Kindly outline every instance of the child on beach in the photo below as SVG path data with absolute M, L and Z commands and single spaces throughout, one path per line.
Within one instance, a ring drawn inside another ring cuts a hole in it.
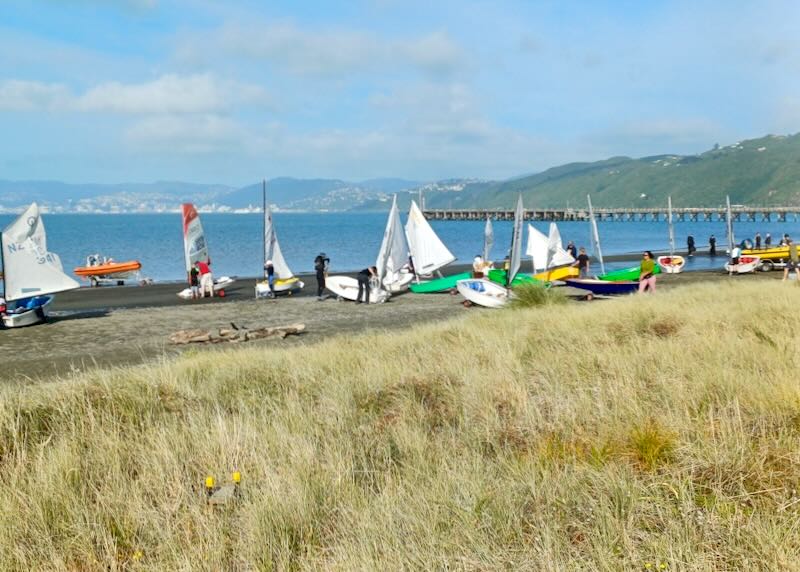
M 196 265 L 191 268 L 190 273 L 189 282 L 190 280 L 191 298 L 194 300 L 200 298 L 199 279 L 199 271 Z

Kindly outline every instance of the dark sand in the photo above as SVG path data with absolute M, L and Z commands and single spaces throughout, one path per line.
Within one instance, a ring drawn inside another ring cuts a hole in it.
M 165 284 L 137 287 L 110 287 L 80 290 L 59 295 L 52 309 L 52 315 L 48 323 L 27 328 L 0 331 L 0 346 L 4 360 L 0 380 L 35 380 L 100 366 L 135 364 L 165 355 L 173 355 L 188 347 L 196 348 L 209 346 L 171 346 L 166 338 L 177 330 L 195 328 L 214 330 L 234 324 L 251 328 L 283 325 L 300 322 L 306 324 L 306 333 L 284 339 L 249 342 L 247 346 L 279 347 L 316 342 L 332 336 L 370 331 L 398 330 L 421 323 L 441 320 L 486 310 L 463 307 L 461 296 L 446 294 L 420 295 L 409 293 L 394 296 L 385 304 L 357 305 L 350 302 L 337 302 L 333 297 L 321 302 L 315 298 L 316 282 L 313 277 L 303 276 L 306 286 L 302 293 L 273 300 L 254 300 L 254 279 L 242 279 L 229 289 L 226 297 L 186 302 L 175 296 L 184 284 Z M 777 272 L 729 277 L 723 271 L 696 271 L 673 276 L 661 275 L 658 284 L 659 290 L 702 281 L 779 279 L 783 273 Z

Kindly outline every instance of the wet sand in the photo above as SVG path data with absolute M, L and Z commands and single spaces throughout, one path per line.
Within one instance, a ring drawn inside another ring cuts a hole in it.
M 49 323 L 28 328 L 0 330 L 0 346 L 4 358 L 0 380 L 37 380 L 103 366 L 133 364 L 164 356 L 174 355 L 188 347 L 201 348 L 210 346 L 171 346 L 167 337 L 177 330 L 195 328 L 214 330 L 234 324 L 251 328 L 277 326 L 300 322 L 306 324 L 306 334 L 286 338 L 251 342 L 246 344 L 274 347 L 313 343 L 336 335 L 401 329 L 425 322 L 439 321 L 484 309 L 463 307 L 461 296 L 446 294 L 421 295 L 406 293 L 392 297 L 386 304 L 357 305 L 350 302 L 339 302 L 332 298 L 319 302 L 315 298 L 316 280 L 304 275 L 305 289 L 301 293 L 272 300 L 254 300 L 254 279 L 241 279 L 228 290 L 225 297 L 195 301 L 183 301 L 175 295 L 184 284 L 164 284 L 136 287 L 110 287 L 81 290 L 58 295 Z M 695 271 L 673 276 L 661 274 L 658 284 L 659 290 L 702 281 L 725 280 L 759 280 L 780 279 L 783 273 L 777 272 L 729 277 L 722 271 Z

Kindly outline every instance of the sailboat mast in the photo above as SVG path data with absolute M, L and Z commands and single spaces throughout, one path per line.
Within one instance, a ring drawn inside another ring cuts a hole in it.
M 604 262 L 600 242 L 599 234 L 594 214 L 590 196 L 587 195 L 589 213 L 592 236 L 595 248 L 595 252 L 599 260 L 601 269 L 601 273 L 605 274 Z
M 728 195 L 726 195 L 726 220 L 728 247 L 730 253 L 734 246 L 735 239 L 734 236 L 732 222 L 732 214 L 731 210 L 730 199 Z
M 668 196 L 668 226 L 669 238 L 670 256 L 674 256 L 675 248 L 675 243 L 673 222 L 671 196 Z
M 266 252 L 267 248 L 266 243 L 266 214 L 267 210 L 266 195 L 266 182 L 264 178 L 262 181 L 262 267 L 265 279 L 266 277 Z

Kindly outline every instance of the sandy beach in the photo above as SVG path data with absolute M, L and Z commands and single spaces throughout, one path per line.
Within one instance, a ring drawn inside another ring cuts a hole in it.
M 376 305 L 359 305 L 330 298 L 321 302 L 315 298 L 315 278 L 303 275 L 306 286 L 301 293 L 272 300 L 255 300 L 253 296 L 254 279 L 240 279 L 226 293 L 226 297 L 193 301 L 182 300 L 175 295 L 184 285 L 174 283 L 135 287 L 110 287 L 80 290 L 59 295 L 53 306 L 52 316 L 47 324 L 21 329 L 0 331 L 0 343 L 5 359 L 0 378 L 6 381 L 38 380 L 95 367 L 133 364 L 183 351 L 188 347 L 215 350 L 231 345 L 205 346 L 174 346 L 169 343 L 168 336 L 177 330 L 195 328 L 214 330 L 234 324 L 251 328 L 304 323 L 307 331 L 300 336 L 251 342 L 271 347 L 313 343 L 335 335 L 403 329 L 424 322 L 443 320 L 486 310 L 463 307 L 461 296 L 446 294 L 421 295 L 406 293 L 392 297 L 388 303 Z M 726 280 L 752 281 L 781 279 L 780 272 L 729 277 L 722 271 L 695 271 L 673 276 L 660 275 L 658 285 L 661 290 L 701 281 Z

